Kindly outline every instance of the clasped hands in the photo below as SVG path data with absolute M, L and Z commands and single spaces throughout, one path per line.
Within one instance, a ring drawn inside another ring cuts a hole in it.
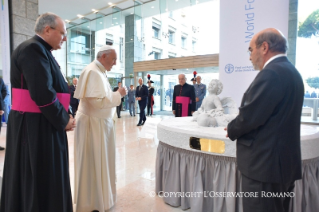
M 66 131 L 73 131 L 76 126 L 76 121 L 70 113 L 70 118 L 68 123 L 66 127 L 65 128 Z

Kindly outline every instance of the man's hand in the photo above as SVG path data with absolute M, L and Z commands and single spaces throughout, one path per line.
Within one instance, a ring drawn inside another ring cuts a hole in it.
M 137 97 L 137 100 L 140 101 L 143 99 L 141 97 Z
M 120 87 L 118 90 L 119 94 L 120 92 L 121 97 L 125 96 L 127 94 L 126 90 L 127 91 L 124 87 Z
M 200 101 L 199 100 L 198 96 L 197 98 L 196 96 L 196 102 Z
M 227 133 L 227 127 L 226 127 L 224 129 Z M 226 138 L 228 138 L 228 132 L 226 135 Z
M 175 116 L 175 110 L 172 111 Z
M 4 111 L 2 110 L 0 110 L 0 115 L 3 115 L 4 113 Z
M 76 120 L 73 118 L 71 114 L 70 113 L 70 118 L 68 123 L 66 127 L 65 128 L 66 131 L 73 131 L 76 126 Z
M 192 116 L 193 114 L 193 113 L 196 111 L 191 111 Z

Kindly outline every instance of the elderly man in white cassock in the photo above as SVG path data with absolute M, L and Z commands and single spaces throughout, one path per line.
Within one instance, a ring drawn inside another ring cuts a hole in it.
M 113 116 L 115 111 L 115 107 L 119 105 L 122 97 L 127 94 L 126 88 L 120 88 L 115 92 L 113 92 L 110 85 L 107 77 L 107 73 L 116 63 L 117 56 L 115 50 L 110 46 L 106 45 L 101 47 L 97 55 L 97 58 L 82 71 L 74 97 L 80 100 L 79 108 L 76 115 L 77 127 L 75 131 L 74 153 L 75 175 L 74 202 L 76 205 L 76 212 L 105 211 L 112 207 L 116 201 L 116 187 L 115 182 L 116 178 L 115 161 L 115 139 L 113 121 Z

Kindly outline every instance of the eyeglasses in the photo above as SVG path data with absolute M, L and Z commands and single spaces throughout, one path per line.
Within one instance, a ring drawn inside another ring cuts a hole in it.
M 60 33 L 63 37 L 63 38 L 67 37 L 67 34 L 64 32 L 60 31 Z M 50 27 L 52 29 L 57 30 L 56 28 Z M 58 31 L 59 31 L 60 30 L 58 30 Z

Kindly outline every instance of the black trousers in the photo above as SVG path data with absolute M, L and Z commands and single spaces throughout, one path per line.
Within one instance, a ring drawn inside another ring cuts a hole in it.
M 74 117 L 78 109 L 78 105 L 80 104 L 71 104 L 72 112 L 73 117 Z
M 118 118 L 122 117 L 120 115 L 122 107 L 122 101 L 121 104 L 118 106 L 116 108 Z
M 244 175 L 242 175 L 242 192 L 247 195 L 243 195 L 243 212 L 288 212 L 289 208 L 290 199 L 296 195 L 292 192 L 296 183 L 294 182 L 284 184 L 272 183 L 266 183 L 258 181 L 251 179 Z M 248 195 L 248 193 L 253 194 L 249 192 L 253 192 L 254 195 Z
M 139 117 L 139 122 L 137 123 L 141 124 L 146 121 L 145 110 L 145 108 L 147 103 L 146 101 L 140 102 L 142 101 L 137 102 L 139 103 L 140 112 Z

